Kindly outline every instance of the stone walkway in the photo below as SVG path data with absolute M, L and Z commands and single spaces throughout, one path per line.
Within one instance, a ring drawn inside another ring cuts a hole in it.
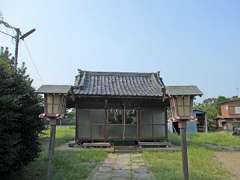
M 88 179 L 91 180 L 106 180 L 110 179 L 117 180 L 151 180 L 152 176 L 145 164 L 141 153 L 110 153 L 103 163 L 98 167 L 95 170 L 90 176 Z

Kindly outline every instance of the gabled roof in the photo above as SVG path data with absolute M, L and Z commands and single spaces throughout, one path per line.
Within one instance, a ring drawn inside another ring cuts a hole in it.
M 138 96 L 159 97 L 163 96 L 162 89 L 164 86 L 160 78 L 159 73 L 152 73 L 118 72 L 105 72 L 85 71 L 79 70 L 79 74 L 75 77 L 75 85 L 73 88 L 73 93 L 78 95 L 99 96 Z
M 229 103 L 234 102 L 240 102 L 240 98 L 238 97 L 234 97 L 230 99 L 228 99 L 226 100 L 218 104 L 220 104 L 220 105 Z
M 68 94 L 69 90 L 70 92 L 71 86 L 69 85 L 42 85 L 36 92 L 40 94 L 49 94 L 47 93 L 52 94 L 50 93 L 57 94 Z
M 168 94 L 171 96 L 172 95 L 187 95 L 198 96 L 202 96 L 203 94 L 199 89 L 197 86 L 168 86 L 166 87 L 167 93 Z

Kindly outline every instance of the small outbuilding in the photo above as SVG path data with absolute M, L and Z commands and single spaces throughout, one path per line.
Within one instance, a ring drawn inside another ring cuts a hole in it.
M 198 132 L 208 132 L 208 120 L 207 113 L 205 111 L 194 109 L 193 112 L 193 116 L 196 121 L 197 131 Z
M 206 112 L 200 110 L 196 110 L 194 109 L 192 113 L 192 120 L 187 122 L 187 129 L 186 129 L 189 134 L 201 132 L 208 132 L 208 127 L 207 116 Z M 169 127 L 170 131 L 180 133 L 180 130 L 178 126 L 178 122 L 174 121 L 169 121 Z

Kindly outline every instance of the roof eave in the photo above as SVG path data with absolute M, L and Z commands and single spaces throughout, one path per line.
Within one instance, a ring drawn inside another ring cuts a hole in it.
M 76 96 L 81 97 L 96 98 L 124 98 L 128 99 L 126 98 L 132 99 L 130 98 L 135 99 L 161 99 L 164 97 L 162 96 L 139 96 L 123 95 L 97 95 L 81 94 L 73 94 Z

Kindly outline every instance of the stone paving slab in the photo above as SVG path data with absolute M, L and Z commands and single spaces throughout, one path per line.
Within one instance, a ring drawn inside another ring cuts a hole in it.
M 115 180 L 152 180 L 152 175 L 151 173 L 145 164 L 141 153 L 110 153 L 103 163 L 93 171 L 91 175 L 89 176 L 88 180 L 106 180 L 110 179 Z

